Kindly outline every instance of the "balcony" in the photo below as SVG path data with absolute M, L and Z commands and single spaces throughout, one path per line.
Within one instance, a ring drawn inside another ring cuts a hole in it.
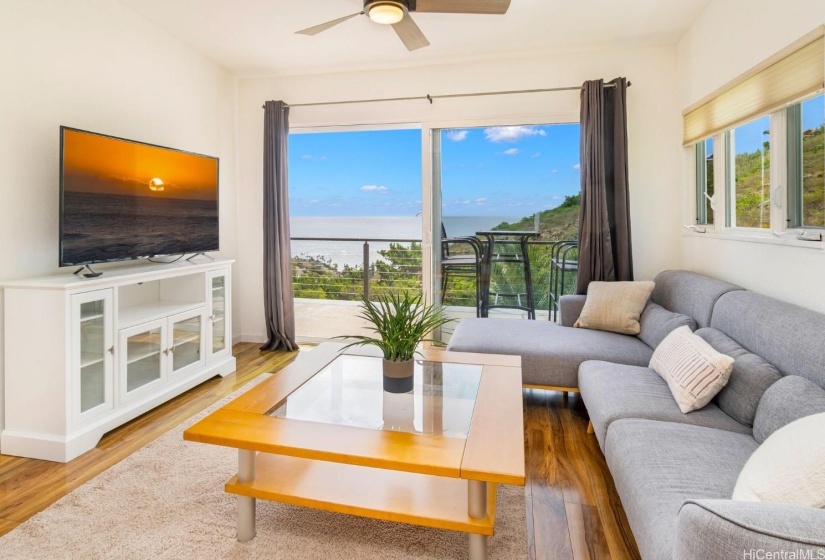
M 297 334 L 302 341 L 317 341 L 344 335 L 370 334 L 367 322 L 359 317 L 361 299 L 366 292 L 370 297 L 405 290 L 422 291 L 422 255 L 420 239 L 343 238 L 324 237 L 293 237 L 292 272 Z M 572 292 L 575 287 L 575 272 L 569 268 L 575 257 L 575 248 L 558 241 L 532 240 L 528 245 L 536 304 L 536 320 L 555 319 L 556 294 Z M 474 279 L 450 278 L 447 283 L 443 305 L 448 316 L 457 320 L 476 316 Z M 519 282 L 519 278 L 494 266 L 492 271 L 491 304 L 498 297 L 498 304 L 518 304 L 516 293 L 520 291 L 509 285 Z M 489 317 L 527 320 L 526 311 L 511 309 L 491 309 Z M 452 323 L 443 329 L 442 340 L 447 343 L 456 323 Z M 562 268 L 567 269 L 562 277 Z

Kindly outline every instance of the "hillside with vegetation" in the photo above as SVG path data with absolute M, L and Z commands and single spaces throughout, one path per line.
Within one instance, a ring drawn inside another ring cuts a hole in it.
M 539 219 L 539 239 L 547 241 L 574 240 L 578 239 L 578 227 L 580 200 L 580 194 L 570 196 L 566 196 L 564 201 L 558 207 L 540 212 Z M 535 216 L 527 216 L 517 222 L 511 223 L 504 222 L 495 227 L 494 230 L 519 231 L 533 231 L 535 227 Z
M 821 227 L 825 226 L 825 124 L 815 129 L 804 131 L 803 136 L 803 224 Z
M 735 155 L 736 183 L 736 224 L 740 227 L 769 227 L 770 204 L 771 188 L 769 182 L 771 158 L 770 143 L 764 142 L 764 164 L 762 152 L 756 151 Z M 803 202 L 803 225 L 825 227 L 825 125 L 803 132 L 802 157 Z

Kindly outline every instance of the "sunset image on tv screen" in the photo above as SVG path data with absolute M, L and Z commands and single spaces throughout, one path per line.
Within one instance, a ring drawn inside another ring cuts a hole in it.
M 71 129 L 63 129 L 62 178 L 63 195 L 62 206 L 61 265 L 67 265 L 182 253 L 213 251 L 218 249 L 218 159 Z

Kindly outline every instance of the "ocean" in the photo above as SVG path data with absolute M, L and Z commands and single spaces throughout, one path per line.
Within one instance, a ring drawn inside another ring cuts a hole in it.
M 64 196 L 62 263 L 71 264 L 134 257 L 174 254 L 186 252 L 212 251 L 218 249 L 218 201 L 157 198 L 65 191 Z
M 363 263 L 363 239 L 372 239 L 420 240 L 422 235 L 422 217 L 393 216 L 391 217 L 291 217 L 291 234 L 293 238 L 302 237 L 341 238 L 362 240 L 358 241 L 334 242 L 317 240 L 292 242 L 292 256 L 330 259 L 341 270 L 345 264 L 353 267 Z M 443 221 L 449 237 L 471 236 L 477 231 L 489 230 L 502 222 L 512 222 L 520 220 L 521 216 L 444 216 Z M 370 242 L 370 262 L 380 258 L 378 251 L 389 248 L 389 243 Z

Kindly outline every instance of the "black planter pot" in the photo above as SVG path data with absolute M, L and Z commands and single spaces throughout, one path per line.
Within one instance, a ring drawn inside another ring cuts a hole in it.
M 383 359 L 383 387 L 385 391 L 393 393 L 404 393 L 412 391 L 414 383 L 414 360 L 397 361 Z

